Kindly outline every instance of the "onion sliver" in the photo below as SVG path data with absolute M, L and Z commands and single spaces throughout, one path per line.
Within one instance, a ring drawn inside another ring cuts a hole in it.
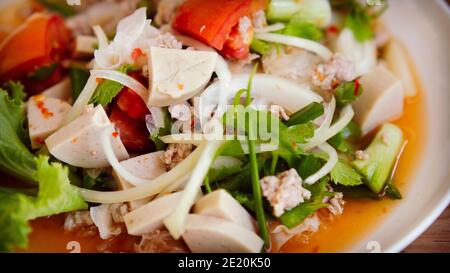
M 328 48 L 321 44 L 310 40 L 291 36 L 281 34 L 269 33 L 256 33 L 254 38 L 264 41 L 278 43 L 290 46 L 301 48 L 315 53 L 321 57 L 327 62 L 332 56 L 332 52 Z
M 316 133 L 314 137 L 308 141 L 308 143 L 300 145 L 302 149 L 309 150 L 314 148 L 323 143 L 327 141 L 338 133 L 348 125 L 351 121 L 354 115 L 353 109 L 350 105 L 346 105 L 342 111 L 338 120 L 329 128 L 323 132 Z
M 255 74 L 252 83 L 252 96 L 258 98 L 263 98 L 268 102 L 278 105 L 290 112 L 293 113 L 305 107 L 313 102 L 322 102 L 323 98 L 314 92 L 294 82 L 277 76 L 264 74 Z M 200 110 L 204 109 L 204 110 L 219 104 L 219 96 L 216 95 L 219 93 L 220 83 L 216 82 L 208 87 L 201 95 L 199 104 Z M 251 74 L 239 74 L 233 76 L 229 87 L 226 91 L 226 97 L 229 103 L 233 99 L 237 91 L 248 87 L 247 86 Z M 208 119 L 204 115 L 208 115 L 207 111 L 201 111 L 202 119 Z
M 86 201 L 96 203 L 117 203 L 137 200 L 156 195 L 172 184 L 175 183 L 187 175 L 195 166 L 206 145 L 203 143 L 198 147 L 184 160 L 168 172 L 163 174 L 156 178 L 150 183 L 147 183 L 121 191 L 105 192 L 97 191 L 80 188 L 78 189 L 80 194 Z
M 254 31 L 256 33 L 264 33 L 273 32 L 281 30 L 285 28 L 285 25 L 282 23 L 274 23 L 276 24 L 269 25 L 265 27 L 259 28 L 255 28 Z
M 101 26 L 97 25 L 93 27 L 94 34 L 96 35 L 98 42 L 98 47 L 100 50 L 105 48 L 108 46 L 109 42 L 107 36 L 103 30 Z
M 330 102 L 327 106 L 324 120 L 323 121 L 319 128 L 315 130 L 315 135 L 320 135 L 324 134 L 325 131 L 328 130 L 331 125 L 334 114 L 336 107 L 336 101 L 333 95 L 331 102 L 330 100 Z
M 198 189 L 202 186 L 204 179 L 207 174 L 216 154 L 216 153 L 223 143 L 222 141 L 213 140 L 213 141 L 206 142 L 206 146 L 197 162 L 197 163 L 188 182 L 176 207 L 170 215 L 164 219 L 164 224 L 174 239 L 179 239 L 184 231 L 184 224 L 187 216 L 195 200 L 198 193 Z
M 66 125 L 68 124 L 80 116 L 83 112 L 88 104 L 90 99 L 94 93 L 98 85 L 96 78 L 91 75 L 88 80 L 87 82 L 71 109 L 66 116 L 63 121 L 61 127 Z
M 305 179 L 305 183 L 310 185 L 313 184 L 318 181 L 323 177 L 330 173 L 333 168 L 334 168 L 338 161 L 338 155 L 336 151 L 332 146 L 325 142 L 318 146 L 319 149 L 323 151 L 328 155 L 328 159 L 325 165 L 318 171 Z
M 116 172 L 128 182 L 136 186 L 146 183 L 153 181 L 148 179 L 143 179 L 135 176 L 129 172 L 121 165 L 116 156 L 113 149 L 111 141 L 112 133 L 114 129 L 111 127 L 104 130 L 100 136 L 102 149 L 109 163 Z
M 147 88 L 146 88 L 139 82 L 126 74 L 122 73 L 118 71 L 110 70 L 91 70 L 91 75 L 95 77 L 96 78 L 101 78 L 111 80 L 119 83 L 129 88 L 134 91 L 145 101 L 147 100 L 148 92 Z

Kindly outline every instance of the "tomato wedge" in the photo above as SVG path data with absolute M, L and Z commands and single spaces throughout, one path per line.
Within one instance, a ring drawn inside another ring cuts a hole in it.
M 140 120 L 134 119 L 129 116 L 118 107 L 118 105 L 113 105 L 109 117 L 111 121 L 116 127 L 120 135 L 122 141 L 127 150 L 132 153 L 144 153 L 154 151 L 154 146 L 153 142 L 149 139 L 149 133 L 146 127 L 145 122 Z
M 146 104 L 140 96 L 134 91 L 126 87 L 119 93 L 116 99 L 118 107 L 129 116 L 132 118 L 140 120 L 145 120 L 146 115 L 150 114 L 149 110 Z M 130 72 L 129 75 L 144 85 L 148 84 L 148 79 L 142 76 L 141 72 Z
M 68 57 L 69 53 L 67 45 L 69 44 L 70 34 L 66 27 L 62 18 L 58 16 L 48 15 L 39 13 L 32 16 L 22 25 L 5 39 L 0 46 L 0 83 L 9 80 L 22 80 L 27 87 L 27 82 L 32 81 L 26 78 L 34 72 L 43 67 L 55 64 L 59 65 L 61 61 Z M 46 85 L 45 81 L 38 86 L 39 89 L 45 88 L 54 83 L 55 79 L 52 79 Z M 49 78 L 55 78 L 60 71 L 55 70 L 55 75 L 51 74 Z M 29 92 L 36 93 L 43 90 L 28 90 Z
M 251 10 L 251 0 L 225 0 L 221 1 L 207 0 L 187 0 L 178 10 L 173 24 L 173 28 L 180 32 L 193 37 L 221 51 L 233 27 L 238 24 L 240 18 L 250 14 Z
M 117 104 L 120 109 L 132 118 L 140 120 L 145 120 L 146 115 L 150 114 L 149 110 L 145 103 L 142 99 L 137 93 L 132 90 L 128 88 L 124 88 L 119 94 L 117 100 Z

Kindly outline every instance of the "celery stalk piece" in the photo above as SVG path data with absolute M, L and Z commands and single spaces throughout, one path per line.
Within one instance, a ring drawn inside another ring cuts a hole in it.
M 400 128 L 390 123 L 385 123 L 375 137 L 371 144 L 366 149 L 364 152 L 366 158 L 354 160 L 352 164 L 364 177 L 366 181 L 365 182 L 370 189 L 376 194 L 380 193 L 386 183 L 389 179 L 398 155 L 404 142 L 403 138 L 403 134 Z
M 272 0 L 269 5 L 267 9 L 267 17 L 270 22 L 287 22 L 295 17 L 295 21 L 299 22 L 300 21 L 312 23 L 319 27 L 325 27 L 330 23 L 331 19 L 331 6 L 328 0 Z

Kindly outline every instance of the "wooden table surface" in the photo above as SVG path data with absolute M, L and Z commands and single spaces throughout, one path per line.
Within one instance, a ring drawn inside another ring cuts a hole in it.
M 435 222 L 421 236 L 408 247 L 403 251 L 408 253 L 415 252 L 425 252 L 430 253 L 441 252 L 450 253 L 450 205 Z

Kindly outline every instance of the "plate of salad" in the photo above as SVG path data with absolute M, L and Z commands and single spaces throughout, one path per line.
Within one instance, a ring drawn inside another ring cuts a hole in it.
M 400 251 L 422 232 L 449 203 L 448 163 L 448 102 L 446 70 L 450 62 L 443 42 L 427 48 L 420 41 L 440 35 L 449 42 L 446 26 L 450 19 L 447 7 L 440 1 L 278 0 L 238 0 L 80 1 L 80 5 L 58 0 L 2 1 L 0 14 L 0 252 L 146 252 L 241 253 L 286 252 Z

